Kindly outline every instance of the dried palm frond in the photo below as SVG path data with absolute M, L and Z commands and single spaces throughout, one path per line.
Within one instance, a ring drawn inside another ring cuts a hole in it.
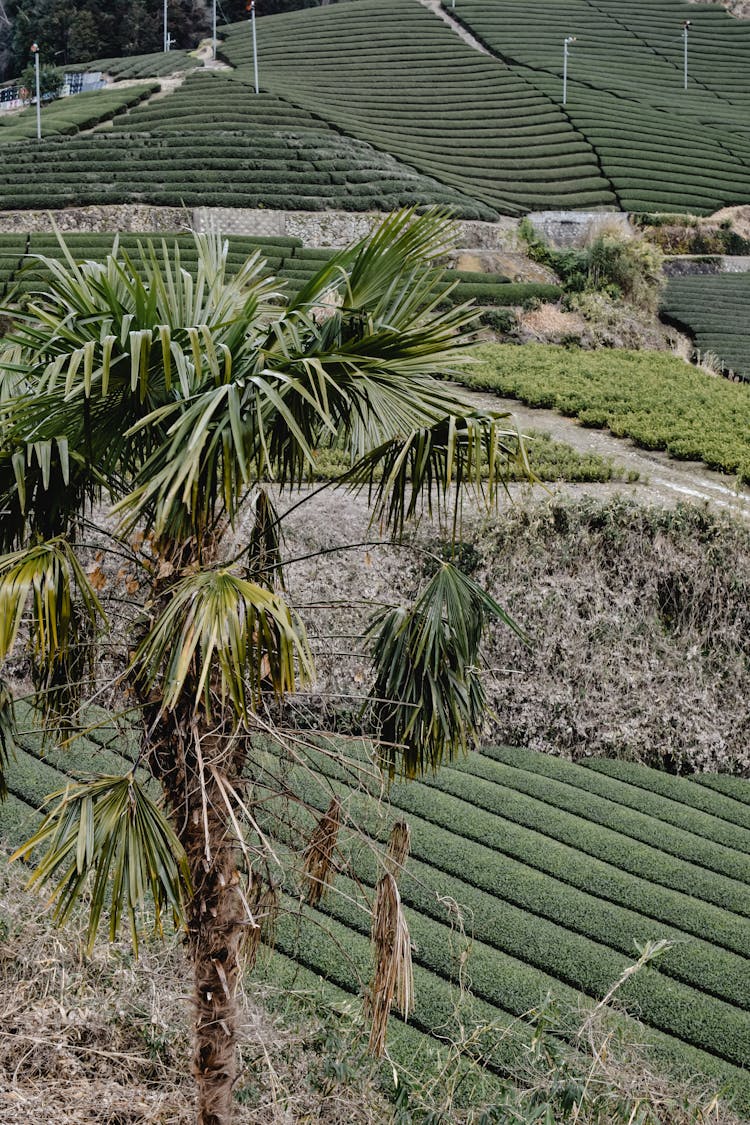
M 16 724 L 13 694 L 4 679 L 0 676 L 0 799 L 4 798 L 7 794 L 6 770 L 12 753 L 16 738 Z
M 267 945 L 273 945 L 275 924 L 278 916 L 280 904 L 278 891 L 276 887 L 263 883 L 260 879 L 255 882 L 255 894 L 250 897 L 250 905 L 253 917 L 252 922 L 246 927 L 242 950 L 246 971 L 252 971 L 255 966 L 261 941 L 265 941 Z
M 410 853 L 410 829 L 407 821 L 399 820 L 393 825 L 390 835 L 385 860 L 385 869 L 397 879 Z
M 337 842 L 341 819 L 341 805 L 338 797 L 333 797 L 326 812 L 317 824 L 303 853 L 303 879 L 308 903 L 313 906 L 317 905 L 330 885 L 334 874 L 333 858 Z
M 376 905 L 373 917 L 372 940 L 375 950 L 375 974 L 366 1000 L 366 1012 L 372 1022 L 368 1048 L 375 1057 L 383 1057 L 388 1019 L 393 1002 L 406 1020 L 414 1007 L 414 991 L 411 940 L 395 878 L 388 872 L 378 881 Z

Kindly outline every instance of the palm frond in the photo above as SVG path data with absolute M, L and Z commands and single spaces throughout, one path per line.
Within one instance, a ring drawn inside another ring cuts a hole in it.
M 103 262 L 76 263 L 66 248 L 66 260 L 40 259 L 47 273 L 38 293 L 23 310 L 14 310 L 15 323 L 0 361 L 0 377 L 9 425 L 3 445 L 23 449 L 32 443 L 64 439 L 72 455 L 79 455 L 90 474 L 113 485 L 132 475 L 168 440 L 159 409 L 230 381 L 235 364 L 242 370 L 255 364 L 255 337 L 247 328 L 263 320 L 278 290 L 263 259 L 256 253 L 232 278 L 227 275 L 228 245 L 214 236 L 196 236 L 197 264 L 191 271 L 181 267 L 179 247 L 158 249 L 147 241 L 134 257 L 115 251 Z M 148 415 L 148 426 L 137 426 Z
M 462 489 L 469 487 L 477 498 L 491 505 L 496 499 L 498 485 L 507 481 L 511 465 L 519 467 L 528 480 L 533 478 L 523 438 L 518 431 L 507 426 L 508 413 L 486 412 L 457 415 L 451 411 L 433 425 L 404 433 L 385 442 L 362 457 L 337 483 L 357 488 L 367 487 L 372 508 L 372 522 L 383 522 L 398 536 L 402 535 L 405 523 L 425 508 L 431 515 L 434 507 L 443 515 L 453 504 L 454 526 L 458 515 Z
M 0 660 L 6 659 L 15 645 L 27 605 L 31 601 L 30 643 L 35 660 L 41 664 L 52 663 L 63 658 L 76 639 L 74 615 L 76 603 L 91 627 L 107 620 L 104 611 L 90 582 L 71 546 L 64 539 L 60 538 L 0 557 Z
M 60 925 L 67 920 L 78 901 L 90 895 L 87 946 L 90 954 L 109 896 L 109 938 L 115 940 L 123 914 L 127 915 L 134 947 L 138 950 L 138 915 L 149 896 L 155 907 L 155 930 L 161 933 L 163 912 L 170 909 L 176 926 L 183 920 L 183 904 L 189 892 L 190 877 L 184 852 L 164 814 L 129 773 L 123 777 L 103 777 L 60 790 L 48 799 L 58 801 L 33 837 L 15 852 L 11 859 L 28 857 L 35 848 L 46 845 L 46 850 L 32 874 L 30 884 L 54 882 L 55 919 Z
M 485 693 L 478 670 L 480 644 L 485 621 L 493 616 L 514 630 L 525 641 L 525 635 L 496 601 L 473 580 L 448 563 L 443 563 L 412 606 L 389 609 L 374 619 L 371 626 L 375 680 L 367 708 L 378 729 L 381 762 L 392 778 L 398 771 L 409 778 L 436 768 L 443 762 L 477 746 L 485 717 Z
M 237 715 L 244 718 L 248 711 L 248 684 L 252 703 L 258 704 L 266 684 L 278 697 L 294 690 L 297 684 L 311 681 L 313 670 L 312 658 L 301 622 L 280 596 L 227 570 L 197 572 L 182 579 L 171 589 L 169 604 L 156 620 L 135 655 L 131 669 L 148 690 L 158 683 L 165 709 L 173 710 L 187 693 L 192 694 L 195 708 L 202 704 L 210 714 L 212 692 L 218 692 L 223 700 L 228 699 Z

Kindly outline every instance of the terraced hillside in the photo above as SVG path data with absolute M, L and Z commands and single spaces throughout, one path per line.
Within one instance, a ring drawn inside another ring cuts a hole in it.
M 0 234 L 0 294 L 11 304 L 22 301 L 28 295 L 42 290 L 49 270 L 36 256 L 62 261 L 65 252 L 55 234 L 28 234 Z M 260 251 L 266 260 L 269 272 L 285 282 L 290 293 L 297 292 L 335 251 L 329 249 L 304 247 L 299 239 L 290 237 L 262 238 L 234 236 L 229 239 L 228 265 L 230 274 L 235 273 L 251 254 Z M 559 296 L 558 286 L 535 283 L 512 283 L 504 275 L 455 270 L 449 270 L 446 277 L 455 284 L 449 299 L 457 303 L 472 299 L 479 305 L 522 305 Z M 103 260 L 113 247 L 115 235 L 65 233 L 65 244 L 76 260 Z M 198 261 L 194 237 L 188 233 L 153 237 L 158 249 L 163 236 L 169 245 L 176 243 L 180 249 L 182 266 L 193 269 Z M 118 237 L 119 249 L 136 257 L 148 236 L 126 233 Z
M 465 217 L 493 218 L 492 211 L 449 186 L 436 182 L 368 144 L 338 134 L 326 123 L 272 95 L 256 96 L 251 88 L 220 73 L 198 70 L 173 92 L 109 123 L 107 128 L 81 136 L 47 139 L 45 129 L 41 144 L 9 144 L 1 148 L 4 205 L 18 208 L 53 207 L 140 201 L 171 206 L 209 205 L 314 210 L 329 207 L 350 210 L 392 210 L 404 205 L 440 204 Z M 131 88 L 73 97 L 60 103 L 69 116 L 82 97 L 138 101 Z
M 41 116 L 42 132 L 44 137 L 67 135 L 92 128 L 104 121 L 108 121 L 131 108 L 158 90 L 157 83 L 145 83 L 116 89 L 87 92 L 55 101 L 44 107 Z M 30 107 L 19 113 L 0 117 L 0 144 L 36 139 L 37 131 L 36 108 Z M 12 178 L 4 182 L 12 183 Z
M 325 810 L 333 792 L 340 795 L 353 822 L 375 839 L 385 840 L 391 819 L 406 815 L 412 830 L 412 858 L 401 881 L 416 957 L 417 1010 L 408 1029 L 394 1022 L 394 1051 L 408 1053 L 457 1029 L 485 1028 L 476 1045 L 491 1074 L 502 1074 L 529 1039 L 530 1029 L 512 1022 L 539 1004 L 549 991 L 567 1001 L 601 997 L 634 958 L 637 943 L 666 937 L 675 943 L 658 963 L 625 984 L 622 996 L 640 1012 L 653 1058 L 661 1065 L 704 1075 L 721 1084 L 740 1111 L 750 1113 L 750 1075 L 742 1069 L 750 1055 L 750 844 L 749 783 L 733 779 L 731 796 L 691 779 L 680 779 L 629 764 L 602 762 L 580 767 L 533 752 L 496 747 L 457 763 L 424 782 L 394 785 L 389 815 L 361 791 L 350 794 L 351 770 L 309 745 L 304 753 L 314 772 L 259 746 L 252 768 L 254 791 L 265 828 L 272 833 L 280 850 L 307 837 L 314 820 L 309 812 L 296 814 L 269 799 L 281 776 L 314 810 Z M 276 935 L 276 953 L 266 964 L 267 975 L 290 985 L 323 976 L 341 994 L 357 993 L 370 972 L 368 911 L 378 867 L 358 832 L 349 832 L 343 847 L 347 868 L 321 910 L 301 908 L 292 883 Z M 126 737 L 104 724 L 66 751 L 47 749 L 28 729 L 10 773 L 10 798 L 0 809 L 0 829 L 14 842 L 38 820 L 37 806 L 48 792 L 93 769 L 121 772 L 130 768 Z M 451 901 L 460 907 L 471 946 L 466 967 L 473 994 L 457 1014 L 454 990 L 461 942 Z
M 257 25 L 264 86 L 327 119 L 338 128 L 393 153 L 416 168 L 479 199 L 507 215 L 551 207 L 616 206 L 615 196 L 602 174 L 591 146 L 552 100 L 534 88 L 524 75 L 499 61 L 486 58 L 462 42 L 445 24 L 414 0 L 350 0 L 344 4 L 264 19 Z M 243 77 L 250 75 L 251 45 L 246 25 L 226 28 L 222 52 Z
M 550 207 L 614 206 L 633 211 L 690 210 L 701 213 L 750 198 L 750 144 L 745 125 L 749 96 L 744 76 L 750 62 L 750 29 L 722 11 L 671 0 L 659 5 L 609 0 L 567 0 L 563 3 L 473 0 L 444 6 L 448 16 L 465 24 L 496 56 L 492 60 L 472 49 L 414 0 L 350 0 L 346 5 L 261 20 L 260 39 L 264 84 L 349 131 L 399 155 L 402 159 L 472 193 L 506 213 Z M 245 75 L 250 71 L 250 42 L 247 27 L 227 29 L 224 53 Z M 692 18 L 689 88 L 683 92 L 681 23 Z M 571 52 L 567 105 L 562 107 L 562 43 L 567 35 L 578 36 Z
M 460 19 L 505 62 L 520 67 L 534 85 L 560 104 L 562 100 L 563 38 L 576 36 L 570 50 L 567 117 L 595 148 L 604 173 L 624 210 L 690 210 L 700 213 L 747 200 L 750 190 L 750 139 L 745 126 L 750 97 L 745 77 L 750 56 L 750 25 L 733 20 L 723 10 L 668 0 L 655 5 L 635 0 L 568 0 L 560 5 L 538 0 L 522 4 L 514 0 L 467 0 L 456 10 Z M 688 90 L 683 89 L 682 21 L 690 18 Z
M 750 306 L 750 274 L 697 275 L 671 279 L 666 288 L 662 303 L 662 315 L 671 322 L 682 328 L 692 336 L 698 349 L 704 354 L 709 353 L 717 358 L 723 368 L 732 372 L 745 381 L 750 381 L 750 323 L 748 317 Z

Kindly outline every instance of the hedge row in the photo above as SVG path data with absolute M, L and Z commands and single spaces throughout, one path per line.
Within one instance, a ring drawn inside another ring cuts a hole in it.
M 73 134 L 82 129 L 89 129 L 121 113 L 154 93 L 160 88 L 155 83 L 131 88 L 85 92 L 54 101 L 43 107 L 41 115 L 42 138 L 54 134 Z M 36 107 L 30 107 L 19 114 L 0 119 L 0 144 L 9 144 L 35 138 L 37 130 Z M 34 157 L 26 145 L 28 157 Z
M 451 834 L 458 823 L 469 847 L 482 846 L 482 861 L 469 873 L 467 866 L 445 869 L 462 876 L 483 889 L 492 890 L 483 874 L 485 867 L 498 880 L 521 878 L 518 864 L 603 899 L 746 956 L 750 944 L 750 924 L 747 919 L 695 896 L 690 874 L 697 870 L 670 860 L 670 866 L 684 873 L 685 891 L 676 890 L 652 879 L 661 853 L 594 826 L 581 841 L 575 829 L 582 824 L 577 818 L 563 814 L 565 825 L 564 840 L 545 833 L 546 821 L 555 811 L 524 798 L 516 805 L 516 812 L 536 805 L 538 823 L 528 826 L 519 819 L 503 817 L 423 783 L 393 786 L 389 795 L 392 805 Z M 351 777 L 327 757 L 311 753 L 311 760 L 321 776 L 349 782 Z M 366 812 L 358 807 L 358 816 Z
M 273 1011 L 278 999 L 286 1006 L 292 998 L 305 1009 L 311 1004 L 341 1013 L 351 1006 L 354 994 L 352 987 L 347 989 L 333 984 L 318 972 L 304 967 L 300 962 L 285 955 L 277 948 L 267 949 L 260 956 L 252 974 L 253 982 L 261 981 L 271 988 L 263 1001 Z M 408 1082 L 415 1075 L 415 1066 L 426 1079 L 442 1074 L 445 1064 L 445 1043 L 401 1019 L 393 1012 L 389 1021 L 387 1037 L 388 1059 L 382 1066 L 381 1082 L 388 1096 L 395 1096 L 393 1063 Z M 476 1063 L 463 1055 L 455 1060 L 454 1104 L 458 1107 L 474 1110 L 479 1106 L 497 1104 L 503 1096 L 505 1085 L 482 1065 L 481 1059 Z
M 550 973 L 568 984 L 599 996 L 623 971 L 636 948 L 652 938 L 666 938 L 677 943 L 658 963 L 660 983 L 636 987 L 627 996 L 638 1004 L 648 1024 L 665 1027 L 660 1014 L 665 988 L 671 996 L 674 987 L 660 978 L 672 978 L 722 1000 L 734 1008 L 750 1008 L 750 961 L 703 941 L 689 938 L 686 932 L 599 900 L 594 894 L 580 893 L 521 864 L 493 855 L 488 849 L 419 819 L 409 818 L 412 835 L 412 857 L 401 881 L 402 897 L 408 904 L 438 921 L 445 921 L 445 895 L 460 903 L 470 921 L 473 937 Z M 358 829 L 385 843 L 388 826 L 366 800 L 349 801 L 344 783 L 335 787 Z M 372 886 L 377 875 L 373 853 L 354 846 L 347 869 L 357 878 Z M 298 772 L 289 778 L 294 791 L 322 812 L 327 806 L 328 796 Z M 272 832 L 279 832 L 271 810 L 265 825 Z
M 87 73 L 104 72 L 119 80 L 150 77 L 158 77 L 194 69 L 203 65 L 201 60 L 194 57 L 185 51 L 175 50 L 166 54 L 162 52 L 137 55 L 96 59 L 86 63 L 69 65 L 63 68 L 67 72 L 79 72 L 84 69 Z
M 435 896 L 453 896 L 472 921 L 469 969 L 473 994 L 504 1010 L 522 1016 L 551 992 L 571 1001 L 574 995 L 568 989 L 581 990 L 590 997 L 601 998 L 634 960 L 578 935 L 571 935 L 560 927 L 504 904 L 499 909 L 497 899 L 464 890 L 462 882 L 439 881 L 420 887 L 412 879 L 404 880 L 402 898 L 415 912 L 408 917 L 417 962 L 448 980 L 456 980 L 455 950 L 451 947 L 451 916 Z M 644 1023 L 741 1067 L 750 1056 L 750 1020 L 746 1011 L 664 976 L 653 968 L 643 971 L 624 985 L 619 995 L 623 1003 L 634 1005 Z M 334 892 L 325 900 L 325 912 L 367 935 L 371 919 L 361 908 L 362 897 L 356 883 L 339 875 Z M 361 875 L 355 862 L 353 872 Z
M 594 808 L 595 800 L 581 793 L 566 793 L 561 786 L 546 780 L 537 786 L 509 770 L 501 772 L 505 783 L 466 774 L 455 770 L 444 770 L 428 787 L 476 806 L 479 813 L 498 817 L 487 840 L 495 846 L 502 846 L 504 820 L 511 820 L 578 848 L 634 874 L 745 916 L 750 915 L 750 897 L 746 885 L 734 878 L 685 860 L 673 852 L 662 849 L 656 836 L 650 844 L 620 830 L 624 820 L 629 827 L 630 818 L 620 814 L 617 805 L 610 809 Z M 664 826 L 665 848 L 674 846 L 678 831 Z M 601 821 L 586 819 L 588 806 Z M 412 800 L 406 790 L 399 800 Z M 737 857 L 737 868 L 744 870 L 741 857 Z M 561 802 L 563 807 L 550 803 L 552 799 Z M 521 791 L 522 785 L 531 792 Z M 729 852 L 733 861 L 736 853 Z
M 627 436 L 646 448 L 663 449 L 675 457 L 704 460 L 710 467 L 737 474 L 740 481 L 750 481 L 750 430 L 747 425 L 748 387 L 714 379 L 671 356 L 614 350 L 589 352 L 552 346 L 527 345 L 521 355 L 516 347 L 488 345 L 475 349 L 478 361 L 459 376 L 464 383 L 517 398 L 532 406 L 555 408 L 578 418 L 587 425 L 607 427 L 618 436 Z
M 571 810 L 578 803 L 577 790 L 594 796 L 593 802 L 585 799 L 588 819 L 599 819 L 598 808 L 609 811 L 609 802 L 624 806 L 621 816 L 622 831 L 651 843 L 658 842 L 664 849 L 710 868 L 727 861 L 732 869 L 723 872 L 750 881 L 750 843 L 750 831 L 666 798 L 663 793 L 650 793 L 644 789 L 590 770 L 584 771 L 561 759 L 528 750 L 500 746 L 486 748 L 481 755 L 473 755 L 455 767 L 507 785 L 506 770 L 496 768 L 487 758 L 528 773 L 535 779 L 540 776 L 546 780 L 523 791 L 544 792 L 555 798 L 556 807 L 563 807 L 562 801 L 557 799 L 564 791 L 547 785 L 546 778 L 574 788 L 570 803 Z M 684 840 L 681 830 L 722 846 L 715 852 L 711 845 Z M 740 868 L 733 867 L 730 857 L 725 856 L 721 847 L 737 851 Z M 654 830 L 652 821 L 674 826 L 679 832 L 673 836 L 669 829 Z M 632 817 L 629 810 L 637 810 Z
M 266 61 L 264 85 L 296 104 L 304 106 L 349 133 L 377 144 L 419 169 L 507 213 L 518 214 L 530 206 L 581 205 L 615 202 L 589 147 L 573 131 L 564 115 L 549 99 L 533 90 L 526 79 L 494 61 L 480 58 L 426 12 L 389 1 L 385 7 L 365 0 L 341 14 L 318 13 L 310 34 L 294 35 L 301 13 L 264 21 L 259 29 L 260 48 Z M 550 160 L 541 167 L 533 167 L 533 139 L 553 144 L 565 137 L 581 154 L 574 173 L 565 178 Z M 250 58 L 248 31 L 240 26 L 227 29 L 223 51 L 246 77 Z M 392 20 L 398 21 L 400 44 L 388 33 Z M 332 43 L 336 44 L 335 65 L 332 61 Z M 383 68 L 387 68 L 388 80 L 383 83 Z
M 672 800 L 690 806 L 710 815 L 750 831 L 750 812 L 734 800 L 726 799 L 719 793 L 706 792 L 704 787 L 696 787 L 695 782 L 703 780 L 703 775 L 692 775 L 688 777 L 677 777 L 654 769 L 615 759 L 593 759 L 580 763 L 588 769 L 623 781 L 647 793 L 659 794 Z M 750 803 L 750 780 L 729 778 L 747 789 L 747 802 Z

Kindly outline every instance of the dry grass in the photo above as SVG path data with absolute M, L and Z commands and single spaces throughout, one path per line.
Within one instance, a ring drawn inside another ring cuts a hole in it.
M 718 770 L 750 774 L 750 712 L 747 699 L 750 656 L 750 534 L 744 525 L 688 504 L 671 511 L 638 507 L 625 500 L 604 505 L 586 500 L 511 511 L 485 532 L 481 546 L 483 580 L 534 639 L 530 649 L 524 650 L 507 631 L 496 631 L 487 656 L 497 672 L 491 698 L 496 714 L 491 730 L 495 740 L 571 757 L 602 755 L 638 760 L 675 771 Z
M 0 854 L 0 1122 L 9 1125 L 194 1125 L 194 1085 L 189 1072 L 189 981 L 179 941 L 143 946 L 137 961 L 126 944 L 98 943 L 90 960 L 83 957 L 85 937 L 83 921 L 55 931 L 40 896 L 22 889 L 22 872 L 10 867 Z M 316 1048 L 325 1029 L 322 1017 L 308 1010 L 303 1019 L 289 1012 L 271 1016 L 269 1004 L 278 1008 L 281 998 L 266 988 L 244 998 L 241 1040 L 243 1070 L 236 1112 L 237 1125 L 286 1125 L 293 1122 L 366 1125 L 387 1121 L 391 1111 L 374 1086 L 370 1070 L 352 1068 L 340 1082 L 326 1070 Z

